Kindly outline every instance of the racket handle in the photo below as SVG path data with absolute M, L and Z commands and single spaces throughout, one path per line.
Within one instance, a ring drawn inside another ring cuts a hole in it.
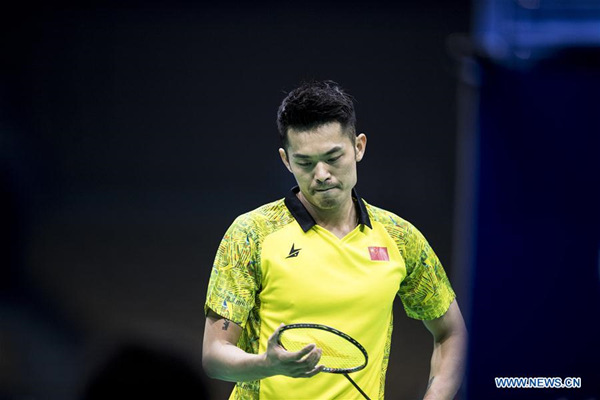
M 347 373 L 343 373 L 343 374 L 352 384 L 364 397 L 366 400 L 370 400 L 370 399 L 362 389 L 354 382 Z

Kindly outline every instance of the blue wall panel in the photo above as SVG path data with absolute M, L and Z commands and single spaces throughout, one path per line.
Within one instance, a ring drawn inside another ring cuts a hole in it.
M 478 119 L 479 164 L 476 227 L 476 248 L 470 324 L 471 336 L 467 390 L 468 399 L 600 399 L 599 383 L 600 291 L 599 264 L 600 225 L 600 73 L 597 51 L 567 52 L 521 69 L 511 69 L 486 60 L 479 60 L 481 74 Z M 582 389 L 496 389 L 494 377 L 582 377 Z

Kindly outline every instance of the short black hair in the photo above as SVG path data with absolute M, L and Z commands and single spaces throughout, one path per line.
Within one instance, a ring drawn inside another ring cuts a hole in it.
M 310 130 L 324 124 L 336 121 L 340 123 L 343 131 L 353 140 L 356 134 L 356 117 L 352 97 L 344 91 L 338 83 L 330 80 L 323 81 L 311 81 L 305 82 L 288 94 L 282 102 L 277 112 L 277 123 L 282 146 L 286 150 L 288 143 L 288 129 L 303 131 Z

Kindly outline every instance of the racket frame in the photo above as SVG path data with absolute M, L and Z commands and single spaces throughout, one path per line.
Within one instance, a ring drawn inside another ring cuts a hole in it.
M 305 323 L 293 323 L 295 324 L 284 325 L 280 330 L 277 338 L 278 344 L 282 346 L 285 350 L 285 346 L 280 342 L 280 337 L 284 331 L 291 329 L 297 329 L 306 328 L 323 330 L 337 335 L 345 339 L 351 343 L 361 351 L 365 360 L 363 365 L 351 368 L 331 368 L 327 367 L 323 368 L 322 372 L 325 372 L 337 374 L 344 374 L 348 378 L 349 378 L 346 374 L 362 370 L 368 365 L 368 354 L 364 347 L 356 340 L 347 334 L 336 329 L 323 324 Z

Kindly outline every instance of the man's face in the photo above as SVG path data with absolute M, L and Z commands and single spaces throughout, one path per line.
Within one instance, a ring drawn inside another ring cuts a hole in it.
M 296 131 L 292 129 L 288 129 L 288 141 L 287 154 L 283 149 L 279 149 L 280 156 L 286 166 L 293 174 L 299 186 L 302 196 L 313 206 L 322 210 L 328 210 L 335 209 L 350 198 L 352 189 L 357 181 L 356 163 L 362 159 L 366 145 L 366 136 L 362 134 L 358 135 L 354 141 L 343 132 L 339 122 L 330 122 L 308 131 Z

